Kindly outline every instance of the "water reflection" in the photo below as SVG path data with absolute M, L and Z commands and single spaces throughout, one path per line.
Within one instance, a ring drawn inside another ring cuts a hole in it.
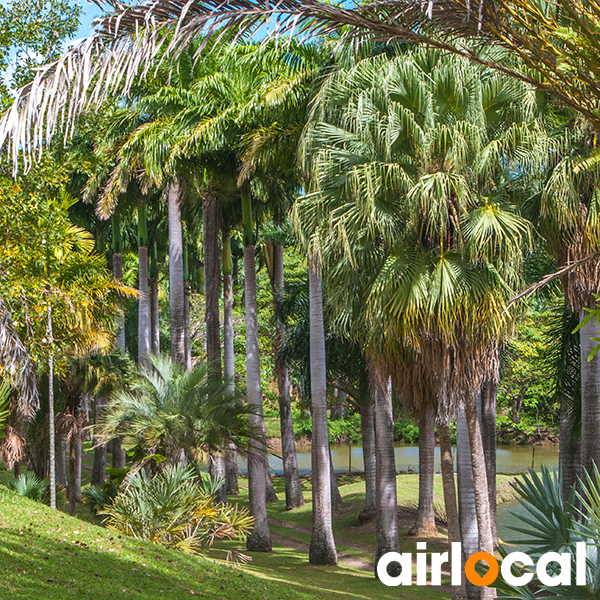
M 503 474 L 522 473 L 533 467 L 537 470 L 543 465 L 551 469 L 558 468 L 558 447 L 524 446 L 500 445 L 497 450 L 497 472 Z M 364 468 L 362 447 L 359 443 L 354 445 L 332 446 L 332 455 L 335 471 L 347 473 L 350 469 L 354 472 L 362 472 Z M 396 470 L 406 472 L 418 472 L 419 451 L 417 445 L 395 444 L 395 450 Z M 297 446 L 298 467 L 301 474 L 309 474 L 311 469 L 311 454 L 310 447 Z M 273 450 L 273 454 L 269 455 L 269 464 L 272 474 L 283 474 L 283 466 L 277 450 Z M 435 470 L 440 472 L 440 449 L 436 446 L 435 453 Z M 246 460 L 240 457 L 238 461 L 241 473 L 245 474 L 247 470 Z

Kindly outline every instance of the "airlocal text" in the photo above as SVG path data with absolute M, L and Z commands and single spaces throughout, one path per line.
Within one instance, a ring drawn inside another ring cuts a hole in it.
M 535 577 L 533 572 L 520 573 L 513 568 L 517 563 L 526 567 L 534 567 L 534 562 L 525 552 L 514 552 L 507 555 L 500 565 L 494 556 L 486 552 L 478 552 L 468 557 L 464 564 L 464 575 L 474 586 L 487 586 L 492 585 L 500 573 L 505 582 L 512 586 L 525 586 Z M 540 556 L 537 562 L 535 572 L 540 582 L 545 586 L 572 585 L 572 553 L 549 552 Z M 389 552 L 382 556 L 377 565 L 377 573 L 381 582 L 388 586 L 413 585 L 412 553 Z M 461 543 L 451 543 L 450 558 L 448 552 L 430 554 L 430 576 L 429 585 L 441 585 L 442 565 L 450 563 L 451 585 L 456 586 L 461 585 L 463 572 L 461 556 L 462 551 Z M 575 585 L 582 586 L 586 585 L 586 542 L 577 542 L 576 546 L 575 561 Z M 423 586 L 428 585 L 427 552 L 416 552 L 416 585 Z M 397 576 L 391 576 L 388 572 L 388 566 L 393 563 L 399 563 L 402 572 Z M 488 571 L 483 576 L 477 573 L 475 566 L 480 560 L 488 564 Z M 547 567 L 552 563 L 558 563 L 560 570 L 553 569 L 553 574 L 548 574 Z M 417 550 L 426 550 L 426 542 L 417 542 Z

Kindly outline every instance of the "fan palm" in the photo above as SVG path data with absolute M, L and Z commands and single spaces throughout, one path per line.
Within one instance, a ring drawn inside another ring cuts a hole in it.
M 529 228 L 513 206 L 523 181 L 514 181 L 514 172 L 522 173 L 525 166 L 535 166 L 537 143 L 543 132 L 535 120 L 534 93 L 492 72 L 470 67 L 467 62 L 422 49 L 389 60 L 386 55 L 364 60 L 331 76 L 318 94 L 303 142 L 306 170 L 313 174 L 311 193 L 297 205 L 296 216 L 304 231 L 320 231 L 320 245 L 333 289 L 332 301 L 339 306 L 338 326 L 360 341 L 379 370 L 400 380 L 406 365 L 404 345 L 414 348 L 427 366 L 426 377 L 433 378 L 436 393 L 408 399 L 416 409 L 422 402 L 435 401 L 440 415 L 464 401 L 467 416 L 478 511 L 480 548 L 491 550 L 492 544 L 485 465 L 474 399 L 485 377 L 493 377 L 497 365 L 493 359 L 498 338 L 509 328 L 510 316 L 502 309 L 518 281 L 518 259 Z M 418 392 L 416 387 L 400 385 L 396 389 Z

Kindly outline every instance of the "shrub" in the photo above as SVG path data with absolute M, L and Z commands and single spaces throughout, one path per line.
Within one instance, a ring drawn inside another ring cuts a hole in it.
M 39 501 L 43 501 L 48 494 L 49 485 L 47 480 L 42 480 L 33 473 L 26 472 L 18 476 L 19 477 L 9 479 L 7 484 L 9 488 L 15 491 L 19 496 L 26 497 L 33 500 Z
M 178 466 L 167 466 L 162 472 L 149 479 L 144 471 L 139 471 L 127 478 L 112 504 L 98 514 L 106 515 L 106 527 L 118 532 L 165 546 L 197 554 L 203 546 L 209 546 L 217 539 L 230 539 L 237 538 L 244 540 L 251 531 L 253 519 L 245 510 L 229 504 L 217 504 L 208 493 L 192 467 Z
M 419 438 L 419 430 L 417 425 L 410 419 L 406 417 L 400 417 L 397 422 L 394 428 L 394 439 L 397 441 L 402 441 L 408 443 L 416 443 Z

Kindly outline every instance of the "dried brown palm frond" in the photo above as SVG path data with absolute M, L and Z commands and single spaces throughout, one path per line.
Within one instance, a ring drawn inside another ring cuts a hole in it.
M 126 5 L 113 0 L 113 13 L 97 21 L 97 33 L 65 53 L 61 59 L 41 68 L 33 81 L 18 91 L 15 101 L 0 121 L 0 147 L 8 146 L 16 170 L 21 151 L 26 169 L 33 158 L 59 130 L 66 140 L 72 133 L 79 114 L 102 102 L 110 95 L 126 95 L 137 78 L 146 76 L 167 56 L 170 62 L 192 44 L 199 41 L 197 55 L 208 45 L 235 40 L 266 24 L 271 36 L 318 35 L 343 31 L 344 35 L 391 42 L 406 41 L 425 43 L 442 50 L 470 58 L 549 92 L 600 127 L 600 117 L 597 108 L 600 97 L 600 41 L 600 7 L 594 3 L 569 0 L 539 3 L 534 0 L 501 0 L 472 2 L 468 0 L 380 1 L 347 7 L 314 0 L 205 0 L 171 1 Z M 521 59 L 529 69 L 518 68 L 481 51 L 481 44 L 500 43 Z M 463 37 L 476 37 L 480 44 L 466 46 Z
M 13 468 L 17 464 L 24 458 L 26 441 L 25 439 L 14 427 L 7 425 L 4 438 L 0 439 L 0 459 L 9 470 Z
M 39 399 L 34 367 L 25 347 L 19 337 L 16 327 L 4 302 L 0 298 L 0 369 L 7 374 L 10 382 L 19 392 L 19 401 L 16 406 L 20 414 L 26 418 L 32 417 L 39 407 Z
M 83 412 L 73 415 L 69 413 L 61 412 L 55 416 L 55 422 L 56 434 L 59 435 L 68 434 L 68 440 L 71 440 L 71 438 L 84 440 L 90 428 L 87 418 Z

